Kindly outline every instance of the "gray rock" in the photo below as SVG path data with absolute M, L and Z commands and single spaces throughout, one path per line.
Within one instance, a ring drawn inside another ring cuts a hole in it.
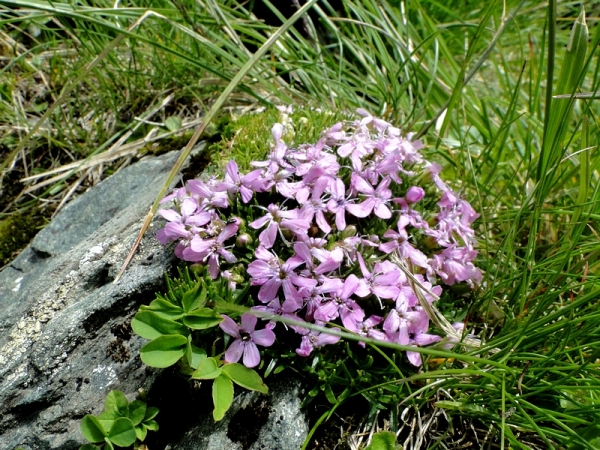
M 139 358 L 139 350 L 146 341 L 131 333 L 130 321 L 140 305 L 149 303 L 164 286 L 163 274 L 173 266 L 172 251 L 161 246 L 153 236 L 161 221 L 153 222 L 129 268 L 118 285 L 112 282 L 134 241 L 145 216 L 177 156 L 171 153 L 158 157 L 145 159 L 118 172 L 70 203 L 0 275 L 0 450 L 27 449 L 75 449 L 85 442 L 80 431 L 80 421 L 86 413 L 98 414 L 102 411 L 106 394 L 114 388 L 123 391 L 131 402 L 140 388 L 148 392 L 149 402 L 162 409 L 157 419 L 161 427 L 150 448 L 160 450 L 170 443 L 172 448 L 236 448 L 222 432 L 225 422 L 214 425 L 210 409 L 187 401 L 196 395 L 188 382 L 171 370 L 161 371 L 144 367 Z M 273 396 L 240 395 L 226 421 L 230 424 L 244 407 L 269 398 L 269 414 L 257 437 L 255 448 L 284 449 L 299 448 L 307 433 L 306 419 L 299 410 L 298 385 L 287 382 L 272 388 Z M 202 446 L 189 440 L 194 436 L 202 436 Z M 224 446 L 214 447 L 221 437 Z M 215 430 L 215 435 L 207 437 L 209 430 Z
M 278 380 L 267 396 L 251 392 L 244 392 L 236 397 L 234 403 L 223 420 L 215 424 L 210 417 L 204 417 L 200 419 L 198 425 L 186 433 L 183 439 L 168 446 L 167 449 L 178 450 L 224 450 L 259 450 L 263 449 L 294 450 L 300 449 L 308 433 L 308 425 L 304 415 L 300 410 L 300 401 L 301 389 L 297 380 Z

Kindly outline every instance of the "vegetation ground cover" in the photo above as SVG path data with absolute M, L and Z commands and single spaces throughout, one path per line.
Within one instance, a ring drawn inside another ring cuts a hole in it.
M 377 399 L 385 385 L 361 393 L 371 401 L 372 411 L 412 449 L 453 441 L 452 427 L 472 430 L 473 445 L 492 442 L 504 448 L 595 448 L 598 418 L 598 195 L 598 57 L 598 10 L 576 2 L 499 1 L 485 2 L 347 1 L 319 3 L 259 61 L 230 97 L 219 122 L 212 125 L 214 172 L 240 143 L 260 150 L 270 127 L 243 113 L 278 105 L 312 106 L 339 114 L 361 107 L 425 139 L 428 153 L 444 165 L 444 174 L 482 215 L 478 223 L 480 242 L 478 265 L 487 273 L 479 290 L 441 309 L 449 319 L 465 320 L 467 327 L 485 343 L 481 350 L 445 358 L 429 356 L 421 373 L 394 377 L 390 384 L 406 384 L 411 391 L 394 410 L 377 411 Z M 74 195 L 138 157 L 182 147 L 220 92 L 284 18 L 270 2 L 262 2 L 268 22 L 257 20 L 258 6 L 253 3 L 217 2 L 48 3 L 35 1 L 1 2 L 0 154 L 2 158 L 1 266 L 9 262 L 25 239 L 15 235 L 15 223 L 37 228 Z M 448 433 L 439 435 L 420 425 L 411 436 L 402 427 L 407 416 L 422 424 L 443 414 Z M 319 133 L 322 123 L 296 118 L 296 127 Z M 585 18 L 590 35 L 583 36 Z

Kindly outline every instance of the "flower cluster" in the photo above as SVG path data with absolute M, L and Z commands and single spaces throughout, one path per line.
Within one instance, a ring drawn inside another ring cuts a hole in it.
M 438 341 L 441 337 L 428 333 L 429 318 L 405 272 L 394 261 L 403 261 L 423 289 L 422 296 L 430 303 L 442 293 L 442 286 L 463 282 L 473 285 L 481 281 L 481 272 L 472 264 L 476 255 L 473 223 L 478 216 L 469 203 L 458 197 L 440 177 L 441 166 L 423 159 L 421 142 L 402 135 L 399 129 L 359 109 L 361 118 L 350 123 L 339 123 L 325 131 L 318 143 L 289 148 L 283 140 L 284 126 L 276 123 L 272 129 L 274 143 L 266 160 L 253 162 L 254 170 L 242 174 L 234 160 L 228 162 L 224 179 L 191 180 L 162 201 L 174 200 L 178 208 L 158 211 L 169 222 L 156 235 L 162 245 L 176 240 L 175 254 L 183 260 L 206 264 L 211 278 L 225 277 L 233 284 L 247 278 L 255 288 L 255 309 L 319 325 L 337 325 L 360 335 L 404 345 L 421 346 Z M 244 314 L 241 327 L 227 316 L 221 328 L 236 339 L 225 355 L 226 362 L 236 362 L 244 355 L 244 364 L 254 368 L 260 360 L 256 345 L 269 346 L 275 341 L 275 324 L 270 323 L 262 330 L 254 330 L 257 321 Z M 316 348 L 337 342 L 340 338 L 296 326 L 290 328 L 302 336 L 297 354 L 307 356 Z M 413 365 L 421 365 L 420 353 L 408 351 L 406 356 Z

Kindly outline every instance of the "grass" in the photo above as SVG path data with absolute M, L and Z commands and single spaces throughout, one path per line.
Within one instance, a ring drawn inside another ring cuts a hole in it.
M 262 57 L 248 66 L 249 72 L 232 91 L 218 114 L 233 118 L 227 140 L 218 145 L 223 157 L 238 145 L 264 150 L 252 126 L 266 136 L 275 111 L 264 119 L 242 115 L 278 103 L 312 106 L 339 114 L 361 107 L 421 136 L 456 188 L 480 211 L 480 265 L 487 274 L 481 289 L 457 303 L 440 305 L 447 315 L 464 322 L 485 343 L 481 349 L 449 355 L 424 348 L 427 361 L 422 373 L 413 374 L 387 363 L 352 394 L 366 397 L 372 406 L 372 420 L 378 412 L 407 448 L 454 448 L 459 440 L 505 448 L 594 448 L 600 412 L 598 256 L 600 252 L 599 217 L 598 101 L 590 94 L 599 91 L 597 6 L 587 12 L 588 38 L 577 2 L 514 1 L 465 2 L 345 0 L 337 3 L 320 1 Z M 153 14 L 145 15 L 151 2 L 126 3 L 96 2 L 92 5 L 0 0 L 0 128 L 0 156 L 2 165 L 0 230 L 21 213 L 50 216 L 70 198 L 131 161 L 151 152 L 182 148 L 216 99 L 285 18 L 265 0 L 270 25 L 254 18 L 250 3 L 219 0 L 192 2 L 151 1 Z M 317 131 L 332 118 L 299 111 L 294 118 L 299 140 Z M 339 403 L 342 387 L 332 382 L 333 407 Z M 324 362 L 313 370 L 330 370 Z M 421 424 L 410 433 L 410 421 Z M 13 250 L 0 263 L 7 263 Z

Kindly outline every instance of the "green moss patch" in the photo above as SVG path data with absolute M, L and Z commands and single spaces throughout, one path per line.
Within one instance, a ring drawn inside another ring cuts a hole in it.
M 46 223 L 44 216 L 36 212 L 33 208 L 23 212 L 18 212 L 4 217 L 0 217 L 0 268 L 5 266 L 11 262 L 19 253 L 24 248 L 25 248 L 37 233 Z

